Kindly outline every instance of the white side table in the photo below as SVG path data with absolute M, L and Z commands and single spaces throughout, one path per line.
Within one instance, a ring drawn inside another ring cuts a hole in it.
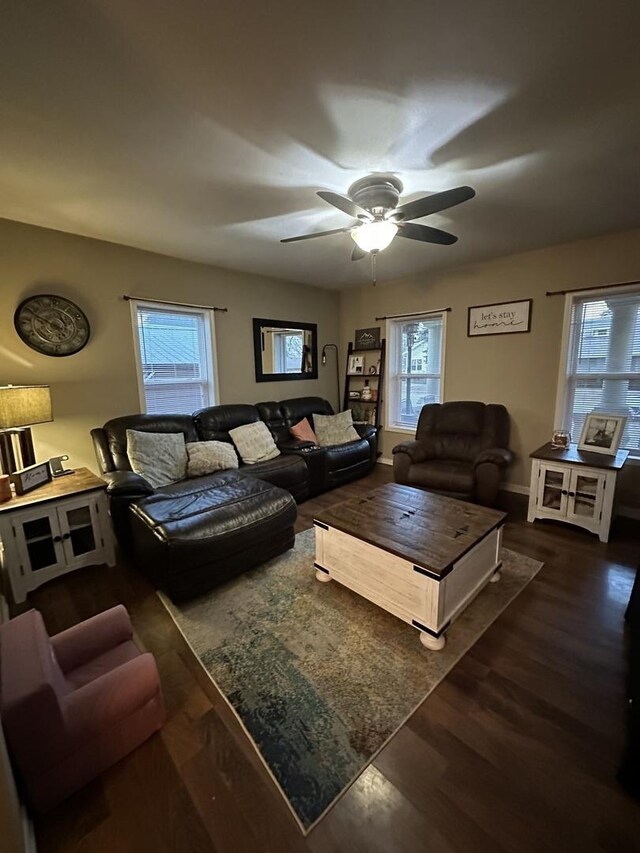
M 613 510 L 617 475 L 624 465 L 630 452 L 621 449 L 615 456 L 579 451 L 574 444 L 565 450 L 555 450 L 547 443 L 529 455 L 533 458 L 529 502 L 528 521 L 532 522 L 538 518 L 554 519 L 577 525 L 597 534 L 602 542 L 608 541 Z
M 114 546 L 107 503 L 105 482 L 85 468 L 79 468 L 72 474 L 64 476 L 21 496 L 14 496 L 10 501 L 0 504 L 0 539 L 2 547 L 2 564 L 8 575 L 15 603 L 24 602 L 28 593 L 51 579 L 86 565 L 115 564 Z

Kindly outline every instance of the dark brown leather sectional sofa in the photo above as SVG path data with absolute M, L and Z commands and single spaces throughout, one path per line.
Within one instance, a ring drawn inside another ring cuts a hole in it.
M 361 437 L 341 446 L 321 447 L 292 439 L 289 428 L 306 417 L 313 423 L 313 414 L 334 414 L 330 403 L 320 397 L 304 397 L 275 402 L 215 406 L 187 415 L 133 415 L 116 418 L 91 432 L 98 463 L 107 487 L 113 524 L 121 547 L 158 587 L 165 589 L 175 600 L 196 595 L 293 547 L 297 502 L 367 474 L 377 460 L 377 431 L 374 427 L 355 425 Z M 184 481 L 157 489 L 132 471 L 127 454 L 126 430 L 184 434 L 186 442 L 205 440 L 231 441 L 229 431 L 240 425 L 262 421 L 267 424 L 282 454 L 275 459 Z

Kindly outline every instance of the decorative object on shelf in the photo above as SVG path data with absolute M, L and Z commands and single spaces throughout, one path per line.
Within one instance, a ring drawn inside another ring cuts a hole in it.
M 482 336 L 502 334 L 525 333 L 530 331 L 531 325 L 531 315 L 532 299 L 468 307 L 468 323 L 467 336 Z
M 49 461 L 49 465 L 52 476 L 54 478 L 74 473 L 73 469 L 66 469 L 63 463 L 69 459 L 68 455 L 61 455 L 63 456 L 52 457 Z
M 370 398 L 372 402 L 377 402 L 378 396 L 378 389 L 376 388 L 371 388 L 371 396 Z
M 29 297 L 21 302 L 14 314 L 14 326 L 21 340 L 30 347 L 39 353 L 56 357 L 73 355 L 83 349 L 89 340 L 90 326 L 86 315 L 76 304 L 65 298 L 50 294 L 41 294 Z
M 361 399 L 361 396 L 360 391 L 354 390 L 349 392 L 349 399 L 352 400 L 357 400 Z
M 10 479 L 9 475 L 0 475 L 0 503 L 6 502 L 10 500 L 12 496 Z
M 626 416 L 618 414 L 609 414 L 593 411 L 586 416 L 578 445 L 579 450 L 616 456 L 627 420 Z
M 365 385 L 361 393 L 361 399 L 364 401 L 371 401 L 371 388 L 369 387 L 368 380 L 365 380 Z
M 552 449 L 568 449 L 571 441 L 571 433 L 566 430 L 553 430 L 551 445 Z
M 51 472 L 47 462 L 33 465 L 11 474 L 11 478 L 17 495 L 23 495 L 51 481 Z
M 0 455 L 4 473 L 11 474 L 19 468 L 26 468 L 36 462 L 30 427 L 31 425 L 53 421 L 50 389 L 48 385 L 21 386 L 0 386 Z
M 368 370 L 369 375 L 377 375 L 379 371 L 379 364 L 375 364 L 377 365 L 371 365 Z
M 351 375 L 362 375 L 364 372 L 364 356 L 358 355 L 350 355 L 348 363 L 348 373 Z
M 371 327 L 373 328 L 357 329 L 355 333 L 355 337 L 354 348 L 357 350 L 375 350 L 380 348 L 380 327 Z

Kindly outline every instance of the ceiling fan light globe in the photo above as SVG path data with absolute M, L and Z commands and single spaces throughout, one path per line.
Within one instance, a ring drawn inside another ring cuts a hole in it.
M 398 232 L 398 227 L 394 222 L 381 220 L 364 224 L 352 230 L 351 235 L 356 244 L 364 251 L 369 252 L 381 251 L 388 247 Z

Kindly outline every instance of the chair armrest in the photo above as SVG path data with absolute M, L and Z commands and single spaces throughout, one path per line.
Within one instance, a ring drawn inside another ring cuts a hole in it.
M 112 648 L 131 639 L 133 634 L 129 615 L 123 605 L 118 605 L 68 629 L 51 637 L 50 641 L 57 660 L 63 672 L 67 673 Z
M 117 471 L 101 474 L 102 478 L 107 484 L 107 495 L 115 497 L 135 497 L 153 494 L 155 490 L 147 480 L 131 471 Z
M 152 654 L 144 653 L 79 688 L 65 697 L 63 713 L 67 732 L 70 742 L 76 742 L 103 734 L 107 728 L 120 722 L 157 695 L 160 690 L 159 678 L 156 663 Z
M 424 461 L 428 458 L 427 454 L 422 445 L 419 441 L 415 440 L 412 441 L 404 442 L 394 447 L 392 451 L 393 454 L 404 453 L 409 456 L 413 464 L 419 463 Z
M 513 455 L 510 450 L 502 448 L 491 448 L 480 452 L 474 460 L 474 469 L 484 463 L 491 463 L 503 468 L 508 466 L 513 461 Z

